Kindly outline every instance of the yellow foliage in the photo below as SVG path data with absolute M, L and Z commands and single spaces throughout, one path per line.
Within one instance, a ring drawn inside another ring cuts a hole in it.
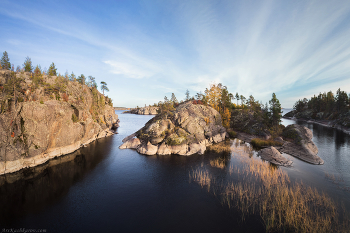
M 225 128 L 229 128 L 230 127 L 230 123 L 231 113 L 229 110 L 229 109 L 226 108 L 224 112 L 220 115 L 222 115 L 222 121 L 223 125 Z
M 209 91 L 207 88 L 205 91 L 205 96 L 208 104 L 216 110 L 219 111 L 219 106 L 218 106 L 221 95 L 221 85 L 212 84 L 211 83 Z

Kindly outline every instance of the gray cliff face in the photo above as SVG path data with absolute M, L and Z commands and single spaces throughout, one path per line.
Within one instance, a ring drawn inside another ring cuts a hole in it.
M 53 99 L 45 88 L 50 87 L 51 83 L 46 83 L 45 86 L 33 86 L 32 80 L 29 74 L 24 73 L 22 79 L 21 86 L 19 87 L 15 97 L 3 91 L 0 97 L 1 108 L 0 121 L 0 174 L 11 173 L 27 167 L 33 167 L 43 163 L 54 157 L 73 152 L 82 146 L 99 138 L 114 134 L 110 129 L 118 127 L 118 117 L 115 113 L 113 107 L 109 105 L 108 100 L 96 90 L 79 84 L 75 82 L 66 81 L 64 93 L 57 91 Z M 6 72 L 0 73 L 0 85 L 6 87 L 8 77 Z M 56 77 L 43 77 L 55 83 Z
M 225 140 L 226 134 L 226 129 L 222 126 L 222 122 L 220 114 L 217 111 L 210 107 L 202 105 L 196 105 L 190 102 L 187 102 L 177 107 L 175 111 L 170 114 L 172 116 L 158 115 L 149 121 L 144 127 L 134 134 L 128 137 L 123 140 L 124 144 L 120 146 L 120 149 L 130 148 L 135 149 L 142 154 L 151 155 L 155 154 L 164 155 L 169 154 L 190 155 L 196 153 L 204 154 L 207 146 Z M 135 136 L 138 138 L 133 138 Z
M 157 110 L 158 112 L 159 107 L 147 106 L 146 107 L 136 108 L 132 109 L 128 111 L 123 112 L 123 113 L 127 113 L 143 115 L 157 115 Z

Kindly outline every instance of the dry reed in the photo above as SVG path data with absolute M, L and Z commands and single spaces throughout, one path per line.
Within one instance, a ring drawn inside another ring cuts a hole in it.
M 214 167 L 222 169 L 226 168 L 225 167 L 226 163 L 225 159 L 221 158 L 216 158 L 218 159 L 211 160 L 210 163 L 211 166 Z
M 265 225 L 267 232 L 279 231 L 292 232 L 349 232 L 349 220 L 347 213 L 340 214 L 334 201 L 324 193 L 320 193 L 314 188 L 308 187 L 299 182 L 291 182 L 287 173 L 278 168 L 258 159 L 252 158 L 253 150 L 249 144 L 242 144 L 236 139 L 233 143 L 237 146 L 232 147 L 232 157 L 235 157 L 242 166 L 231 166 L 228 174 L 237 176 L 240 181 L 232 181 L 227 184 L 222 186 L 222 195 L 224 202 L 230 207 L 234 208 L 242 213 L 242 220 L 251 215 L 260 215 Z M 210 184 L 216 184 L 212 182 L 213 178 L 207 171 L 195 170 L 190 177 L 190 178 L 200 184 L 202 187 L 207 186 L 209 191 Z M 217 159 L 210 161 L 210 166 L 222 168 L 224 160 Z M 342 221 L 339 220 L 343 217 Z

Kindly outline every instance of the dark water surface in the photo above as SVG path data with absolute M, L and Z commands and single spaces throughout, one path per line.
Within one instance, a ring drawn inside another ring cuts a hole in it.
M 211 168 L 209 161 L 224 155 L 209 152 L 204 155 L 180 156 L 173 155 L 165 156 L 144 156 L 131 149 L 118 150 L 122 139 L 142 127 L 152 116 L 121 114 L 122 111 L 116 111 L 121 121 L 117 134 L 111 137 L 98 140 L 72 154 L 55 159 L 44 165 L 33 169 L 0 177 L 0 229 L 7 228 L 45 229 L 49 232 L 226 232 L 230 231 L 249 232 L 264 232 L 264 226 L 259 218 L 252 216 L 242 224 L 240 215 L 233 209 L 229 209 L 220 198 L 220 193 L 211 192 L 190 180 L 190 174 L 198 168 L 208 168 L 216 178 L 228 177 L 229 169 Z M 311 165 L 292 157 L 294 168 L 283 168 L 293 180 L 299 180 L 326 193 L 338 201 L 344 202 L 347 209 L 350 210 L 350 190 L 346 190 L 350 184 L 349 167 L 350 163 L 349 136 L 337 130 L 326 128 L 318 125 L 299 122 L 313 130 L 315 143 L 319 149 L 319 154 L 326 164 L 322 166 Z M 333 175 L 340 178 L 336 183 L 327 177 Z M 228 168 L 235 162 L 226 157 Z M 294 123 L 284 119 L 283 124 Z M 252 151 L 252 157 L 256 159 L 256 153 Z

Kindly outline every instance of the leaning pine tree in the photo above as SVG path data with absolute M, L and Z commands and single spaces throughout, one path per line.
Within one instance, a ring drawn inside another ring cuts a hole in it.
M 103 91 L 103 95 L 104 95 L 104 91 L 109 91 L 108 86 L 107 88 L 107 83 L 103 81 L 101 81 L 101 90 Z

